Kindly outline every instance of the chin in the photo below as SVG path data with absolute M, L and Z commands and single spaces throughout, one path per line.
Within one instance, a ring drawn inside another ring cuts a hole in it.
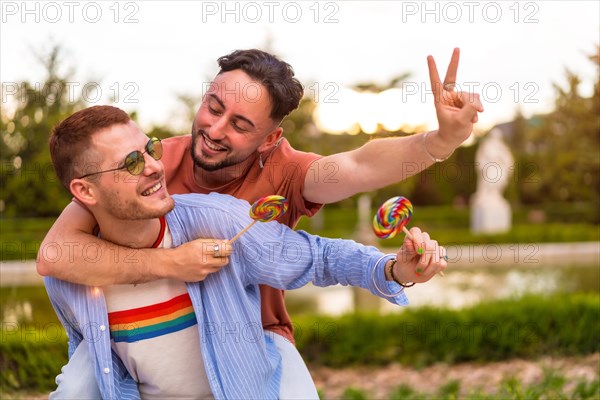
M 206 160 L 201 157 L 197 157 L 195 156 L 193 160 L 195 166 L 203 170 L 210 172 L 216 171 L 223 168 L 224 167 L 223 162 L 224 161 L 218 161 L 211 163 L 207 162 Z

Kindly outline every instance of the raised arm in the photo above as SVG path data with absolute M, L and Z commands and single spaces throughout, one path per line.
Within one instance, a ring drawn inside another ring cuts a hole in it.
M 312 164 L 319 176 L 329 176 L 328 180 L 320 179 L 316 180 L 308 176 L 305 180 L 303 195 L 306 200 L 317 203 L 332 203 L 349 197 L 357 193 L 375 190 L 403 180 L 427 168 L 437 161 L 445 160 L 463 142 L 469 137 L 478 118 L 478 113 L 484 110 L 477 94 L 454 91 L 459 59 L 459 50 L 455 49 L 443 84 L 440 78 L 433 57 L 428 57 L 429 71 L 439 129 L 431 132 L 404 137 L 373 140 L 355 150 L 325 157 Z
M 188 281 L 201 281 L 209 274 L 216 271 L 228 263 L 228 257 L 215 258 L 213 250 L 214 239 L 198 239 L 172 249 L 135 249 L 119 246 L 100 239 L 93 234 L 96 223 L 92 215 L 76 203 L 70 203 L 59 216 L 41 244 L 37 259 L 37 269 L 39 274 L 79 284 L 100 286 L 114 284 L 140 283 L 168 277 Z

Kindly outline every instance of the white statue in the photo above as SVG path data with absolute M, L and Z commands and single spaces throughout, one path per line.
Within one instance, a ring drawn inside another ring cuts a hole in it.
M 508 231 L 511 226 L 511 208 L 508 202 L 503 198 L 502 194 L 505 189 L 512 174 L 513 158 L 509 149 L 502 139 L 502 133 L 498 128 L 494 128 L 481 143 L 476 154 L 475 166 L 478 172 L 477 192 L 471 197 L 471 229 L 473 233 L 500 233 Z

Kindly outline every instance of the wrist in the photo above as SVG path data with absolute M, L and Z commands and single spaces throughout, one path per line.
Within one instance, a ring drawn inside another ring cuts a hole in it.
M 440 132 L 439 129 L 435 131 L 429 131 L 423 134 L 422 143 L 422 147 L 423 151 L 432 162 L 442 162 L 449 158 L 460 143 L 456 144 L 448 142 Z
M 397 263 L 397 262 L 396 258 L 395 258 L 388 261 L 385 266 L 385 271 L 386 278 L 387 280 L 392 280 L 401 286 L 405 288 L 411 287 L 415 285 L 415 282 L 404 282 L 403 280 L 397 279 L 395 275 L 394 274 L 395 267 Z M 388 278 L 389 275 L 389 279 Z
M 150 281 L 153 280 L 169 278 L 174 278 L 168 273 L 173 270 L 168 266 L 177 262 L 176 252 L 172 249 L 156 248 L 151 249 L 145 249 L 142 251 L 143 257 L 143 263 L 145 266 L 145 273 Z

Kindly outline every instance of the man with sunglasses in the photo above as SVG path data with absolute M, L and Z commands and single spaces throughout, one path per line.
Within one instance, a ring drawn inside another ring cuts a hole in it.
M 50 139 L 50 151 L 54 167 L 61 182 L 98 222 L 98 235 L 108 241 L 135 249 L 178 246 L 197 237 L 220 238 L 218 245 L 228 266 L 196 283 L 167 278 L 134 285 L 129 284 L 86 286 L 48 277 L 44 278 L 51 301 L 69 336 L 69 356 L 82 346 L 86 349 L 102 399 L 150 398 L 222 398 L 259 399 L 280 398 L 281 359 L 271 335 L 264 335 L 261 322 L 259 282 L 282 289 L 294 289 L 311 282 L 318 286 L 341 284 L 363 287 L 395 304 L 407 305 L 403 289 L 427 281 L 446 267 L 445 250 L 417 228 L 412 228 L 413 240 L 407 239 L 396 255 L 385 255 L 373 247 L 366 247 L 349 240 L 322 238 L 296 231 L 276 222 L 255 225 L 230 246 L 227 241 L 252 221 L 248 215 L 249 203 L 230 196 L 218 194 L 203 195 L 189 194 L 172 197 L 167 193 L 164 169 L 160 160 L 164 152 L 160 140 L 147 138 L 122 110 L 109 106 L 96 106 L 75 113 L 57 126 Z M 86 172 L 91 164 L 95 172 Z
M 290 208 L 280 221 L 293 228 L 302 215 L 312 216 L 323 204 L 339 201 L 360 192 L 374 190 L 399 181 L 449 156 L 456 147 L 468 137 L 482 107 L 477 95 L 453 91 L 458 64 L 458 49 L 454 52 L 443 84 L 432 57 L 428 61 L 439 130 L 417 135 L 371 141 L 359 149 L 326 157 L 294 150 L 282 136 L 281 120 L 298 106 L 304 90 L 289 65 L 270 54 L 257 50 L 241 50 L 219 58 L 220 70 L 204 97 L 194 121 L 191 135 L 164 140 L 167 185 L 171 193 L 225 193 L 252 202 L 265 195 L 280 194 L 290 200 Z M 224 265 L 212 249 L 210 240 L 196 240 L 174 249 L 136 251 L 135 264 L 125 262 L 129 252 L 124 248 L 107 243 L 91 235 L 97 222 L 78 204 L 70 204 L 63 212 L 50 231 L 42 244 L 38 258 L 38 273 L 77 283 L 92 285 L 145 282 L 166 277 L 198 282 Z M 264 329 L 277 333 L 274 337 L 284 360 L 284 379 L 290 387 L 309 388 L 308 397 L 314 397 L 317 391 L 309 386 L 310 376 L 293 344 L 292 324 L 286 310 L 282 291 L 261 285 L 261 303 Z M 101 249 L 93 263 L 88 262 L 82 250 L 91 247 Z M 334 171 L 333 179 L 323 179 Z

